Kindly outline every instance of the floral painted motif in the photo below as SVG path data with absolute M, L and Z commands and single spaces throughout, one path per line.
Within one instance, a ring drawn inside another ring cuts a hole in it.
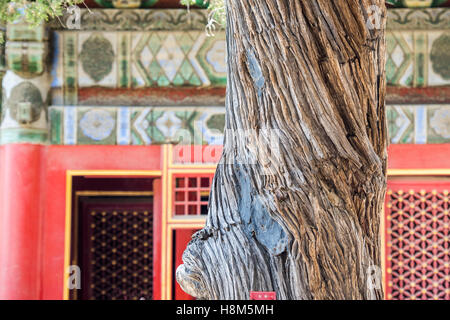
M 435 112 L 435 113 L 433 117 L 431 118 L 430 123 L 431 126 L 435 132 L 444 138 L 449 139 L 450 139 L 450 109 L 440 109 Z
M 104 110 L 92 109 L 85 113 L 81 119 L 79 125 L 84 135 L 96 141 L 100 141 L 105 139 L 109 137 L 115 127 L 115 120 L 110 113 Z
M 433 43 L 430 55 L 430 59 L 432 62 L 434 72 L 442 76 L 443 79 L 450 79 L 450 32 L 446 32 L 437 39 Z

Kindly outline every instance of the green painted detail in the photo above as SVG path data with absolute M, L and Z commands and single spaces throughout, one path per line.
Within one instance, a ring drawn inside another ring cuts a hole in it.
M 386 37 L 386 50 L 390 55 L 393 52 L 397 45 L 397 41 L 393 35 L 388 33 Z
M 224 113 L 224 107 L 198 107 L 156 107 L 152 108 L 142 107 L 75 107 L 70 110 L 77 113 L 72 117 L 63 117 L 67 111 L 65 107 L 55 107 L 50 107 L 50 125 L 51 143 L 55 144 L 102 145 L 112 145 L 121 144 L 142 145 L 172 143 L 185 143 L 186 132 L 188 132 L 189 142 L 198 145 L 206 145 L 213 141 L 217 144 L 217 135 L 222 135 L 208 127 L 207 122 L 213 115 L 217 116 Z M 64 132 L 78 132 L 74 141 L 69 133 L 66 143 Z M 212 120 L 216 126 L 220 126 L 220 117 Z M 130 118 L 124 120 L 125 115 Z M 218 131 L 224 132 L 223 128 Z
M 178 87 L 217 86 L 222 87 L 226 85 L 225 32 L 220 32 L 214 37 L 206 37 L 204 32 L 192 31 L 178 31 L 174 32 L 156 31 L 154 32 L 138 32 L 109 34 L 107 39 L 100 32 L 89 32 L 73 33 L 63 32 L 59 33 L 64 40 L 65 46 L 60 54 L 63 72 L 65 77 L 62 81 L 65 87 L 74 88 L 70 91 L 64 92 L 65 98 L 71 93 L 76 94 L 76 87 L 89 87 L 93 85 L 91 78 L 97 85 L 104 85 L 103 81 L 107 75 L 108 86 L 113 85 L 120 88 L 165 87 L 171 86 Z M 77 64 L 81 64 L 82 68 L 89 77 L 77 76 Z M 81 54 L 77 57 L 76 51 L 72 53 L 75 44 L 81 40 Z M 116 58 L 111 43 L 117 43 L 117 49 Z M 113 68 L 117 70 L 116 74 L 111 73 Z M 77 99 L 69 99 L 75 101 L 74 103 L 65 103 L 74 105 Z
M 192 84 L 194 86 L 201 86 L 202 84 L 202 82 L 200 78 L 195 74 L 194 74 L 190 77 L 189 81 L 191 85 Z
M 51 109 L 49 111 L 50 124 L 51 122 L 50 131 L 50 143 L 54 145 L 59 145 L 63 144 L 62 141 L 62 134 L 63 136 L 62 127 L 63 126 L 62 119 L 62 114 L 61 110 Z
M 426 77 L 427 75 L 427 45 L 428 41 L 426 33 L 419 33 L 415 35 L 415 76 L 414 85 L 417 87 L 422 87 L 426 85 L 427 81 Z
M 162 42 L 161 40 L 157 33 L 153 33 L 148 39 L 148 41 L 145 41 L 144 39 L 144 44 L 146 44 L 148 48 L 154 56 L 155 55 L 160 51 Z
M 157 81 L 157 85 L 160 87 L 168 87 L 171 83 L 169 79 L 165 76 L 164 75 L 160 77 L 159 77 Z
M 165 84 L 167 82 L 162 70 L 159 64 L 154 60 L 155 61 L 152 61 L 148 68 L 149 74 L 147 80 L 151 83 L 157 82 L 159 78 L 163 77 L 165 78 L 164 80 Z
M 225 115 L 223 114 L 216 114 L 212 116 L 211 116 L 206 123 L 208 128 L 217 130 L 223 133 L 224 132 L 225 124 Z
M 176 86 L 181 86 L 185 83 L 185 79 L 179 74 L 178 73 L 172 81 L 172 83 Z
M 11 90 L 10 96 L 6 102 L 6 105 L 12 118 L 21 124 L 30 124 L 38 120 L 44 107 L 44 103 L 41 94 L 39 90 L 33 83 L 29 82 L 21 82 Z
M 83 69 L 95 82 L 99 82 L 111 72 L 113 66 L 115 55 L 111 44 L 109 40 L 105 38 L 102 34 L 94 33 L 83 43 L 82 48 L 80 55 L 80 59 Z
M 442 34 L 438 39 L 433 42 L 430 57 L 432 64 L 433 71 L 437 74 L 441 75 L 443 79 L 450 80 L 450 32 L 445 32 L 447 33 Z
M 175 38 L 180 48 L 183 52 L 184 54 L 188 54 L 191 50 L 194 44 L 195 38 L 195 36 L 193 37 L 190 36 L 189 33 L 176 33 L 175 36 Z
M 94 0 L 95 2 L 104 8 L 120 8 L 124 9 L 128 8 L 146 8 L 151 7 L 156 4 L 159 0 Z
M 119 56 L 119 87 L 129 87 L 129 81 L 130 83 L 129 76 L 131 72 L 130 71 L 130 63 L 128 53 L 129 39 L 127 35 L 122 35 L 120 39 Z
M 8 69 L 13 71 L 21 77 L 27 79 L 33 78 L 43 73 L 45 68 L 45 58 L 46 56 L 45 43 L 41 42 L 9 42 L 6 51 Z
M 396 7 L 403 8 L 423 8 L 436 7 L 445 3 L 448 0 L 387 0 L 386 2 Z
M 32 129 L 22 128 L 14 128 L 12 129 L 6 129 L 0 130 L 0 136 L 1 140 L 0 144 L 22 143 L 43 144 L 47 143 L 48 134 L 47 130 Z
M 386 36 L 387 46 L 386 76 L 387 82 L 390 85 L 401 85 L 401 79 L 403 78 L 413 62 L 412 51 L 404 35 L 400 33 L 388 32 Z
M 181 111 L 175 112 L 175 114 L 181 121 L 180 128 L 189 131 L 190 134 L 194 144 L 198 145 L 202 145 L 203 143 L 202 136 L 198 134 L 197 130 L 195 128 L 195 123 L 194 123 L 198 117 L 199 113 L 198 112 L 194 110 L 195 111 Z
M 61 36 L 63 39 L 62 69 L 63 71 L 63 92 L 64 104 L 69 105 L 76 105 L 78 101 L 78 88 L 77 86 L 78 82 L 77 59 L 77 55 L 76 50 L 78 43 L 77 33 L 69 32 L 71 33 L 65 33 Z
M 8 41 L 27 41 L 42 42 L 45 40 L 46 34 L 44 23 L 38 26 L 33 26 L 29 24 L 25 23 L 15 23 L 7 25 L 7 37 Z
M 410 107 L 388 107 L 386 112 L 387 114 L 388 128 L 388 132 L 391 142 L 397 144 L 403 144 L 414 143 L 414 110 Z
M 152 142 L 152 143 L 159 144 L 166 142 L 166 138 L 162 132 L 158 129 L 157 124 L 157 120 L 163 116 L 164 112 L 165 111 L 156 111 L 152 110 L 150 114 L 147 118 L 148 123 L 148 127 L 146 131 Z
M 179 70 L 179 74 L 178 75 L 182 77 L 184 83 L 184 80 L 190 81 L 190 79 L 194 72 L 194 70 L 189 62 L 185 60 L 181 66 Z
M 208 37 L 204 42 L 196 57 L 204 71 L 205 71 L 208 77 L 213 85 L 226 86 L 227 83 L 226 72 L 217 72 L 214 67 L 208 59 L 208 54 L 213 48 L 217 41 L 219 40 L 225 41 L 225 36 L 224 32 L 216 35 L 213 37 Z M 223 52 L 223 63 L 226 64 L 225 57 L 225 52 Z
M 396 78 L 394 78 L 397 72 L 397 67 L 393 61 L 391 60 L 393 59 L 388 59 L 386 63 L 386 78 L 388 83 L 393 83 L 395 79 Z
M 450 143 L 450 108 L 446 108 L 442 106 L 437 106 L 428 109 L 427 114 L 428 118 L 428 122 L 427 129 L 428 127 L 427 137 L 428 143 L 439 144 Z
M 95 2 L 104 8 L 148 8 L 152 7 L 160 1 L 158 0 L 94 0 Z M 207 8 L 208 6 L 208 1 L 200 0 L 196 0 L 196 5 L 201 8 Z

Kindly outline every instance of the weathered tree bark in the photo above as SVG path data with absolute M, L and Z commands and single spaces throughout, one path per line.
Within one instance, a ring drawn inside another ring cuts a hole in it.
M 385 0 L 227 0 L 228 84 L 226 112 L 226 135 L 223 156 L 214 178 L 206 227 L 195 234 L 183 256 L 184 264 L 177 269 L 177 280 L 186 292 L 200 299 L 248 299 L 250 291 L 276 291 L 278 299 L 380 299 L 383 289 L 370 285 L 379 274 L 373 274 L 374 266 L 380 266 L 379 221 L 385 194 L 387 146 L 385 111 Z M 271 129 L 278 134 L 279 142 L 270 144 L 264 132 Z M 381 15 L 380 26 L 368 21 L 378 6 Z M 257 132 L 259 137 L 250 136 L 247 132 Z M 246 134 L 245 139 L 235 132 Z

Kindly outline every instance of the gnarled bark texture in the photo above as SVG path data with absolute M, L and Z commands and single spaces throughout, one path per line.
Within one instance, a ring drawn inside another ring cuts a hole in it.
M 206 227 L 194 236 L 183 256 L 184 264 L 177 269 L 177 280 L 186 292 L 200 299 L 248 299 L 250 291 L 276 291 L 278 299 L 376 299 L 382 297 L 382 289 L 369 284 L 380 274 L 373 273 L 373 266 L 380 266 L 379 221 L 385 194 L 387 145 L 385 111 L 385 50 L 384 39 L 385 11 L 384 0 L 227 0 L 228 81 L 225 148 L 213 184 Z M 278 133 L 279 142 L 271 143 L 262 132 L 272 129 Z M 368 20 L 375 10 L 378 6 L 381 16 L 379 28 Z M 250 131 L 261 133 L 257 138 L 233 134 Z M 255 162 L 255 154 L 264 155 Z

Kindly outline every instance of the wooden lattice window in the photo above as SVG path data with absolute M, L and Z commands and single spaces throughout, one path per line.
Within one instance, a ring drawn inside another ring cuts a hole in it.
M 424 300 L 434 299 L 439 300 L 450 300 L 450 277 L 449 240 L 450 208 L 449 197 L 450 183 L 434 182 L 417 184 L 403 183 L 390 183 L 386 204 L 386 247 L 387 295 L 388 299 L 413 300 L 417 299 Z
M 204 174 L 202 175 L 179 175 L 174 177 L 174 204 L 173 202 L 174 211 L 173 211 L 176 216 L 196 216 L 207 215 L 210 190 L 212 184 L 213 174 Z
M 106 199 L 89 198 L 81 200 L 83 210 L 81 220 L 82 234 L 80 256 L 83 283 L 79 297 L 84 300 L 136 300 L 140 299 L 151 300 L 153 296 L 153 284 L 154 280 L 153 263 L 153 204 L 151 200 L 136 198 L 131 199 L 112 198 Z

